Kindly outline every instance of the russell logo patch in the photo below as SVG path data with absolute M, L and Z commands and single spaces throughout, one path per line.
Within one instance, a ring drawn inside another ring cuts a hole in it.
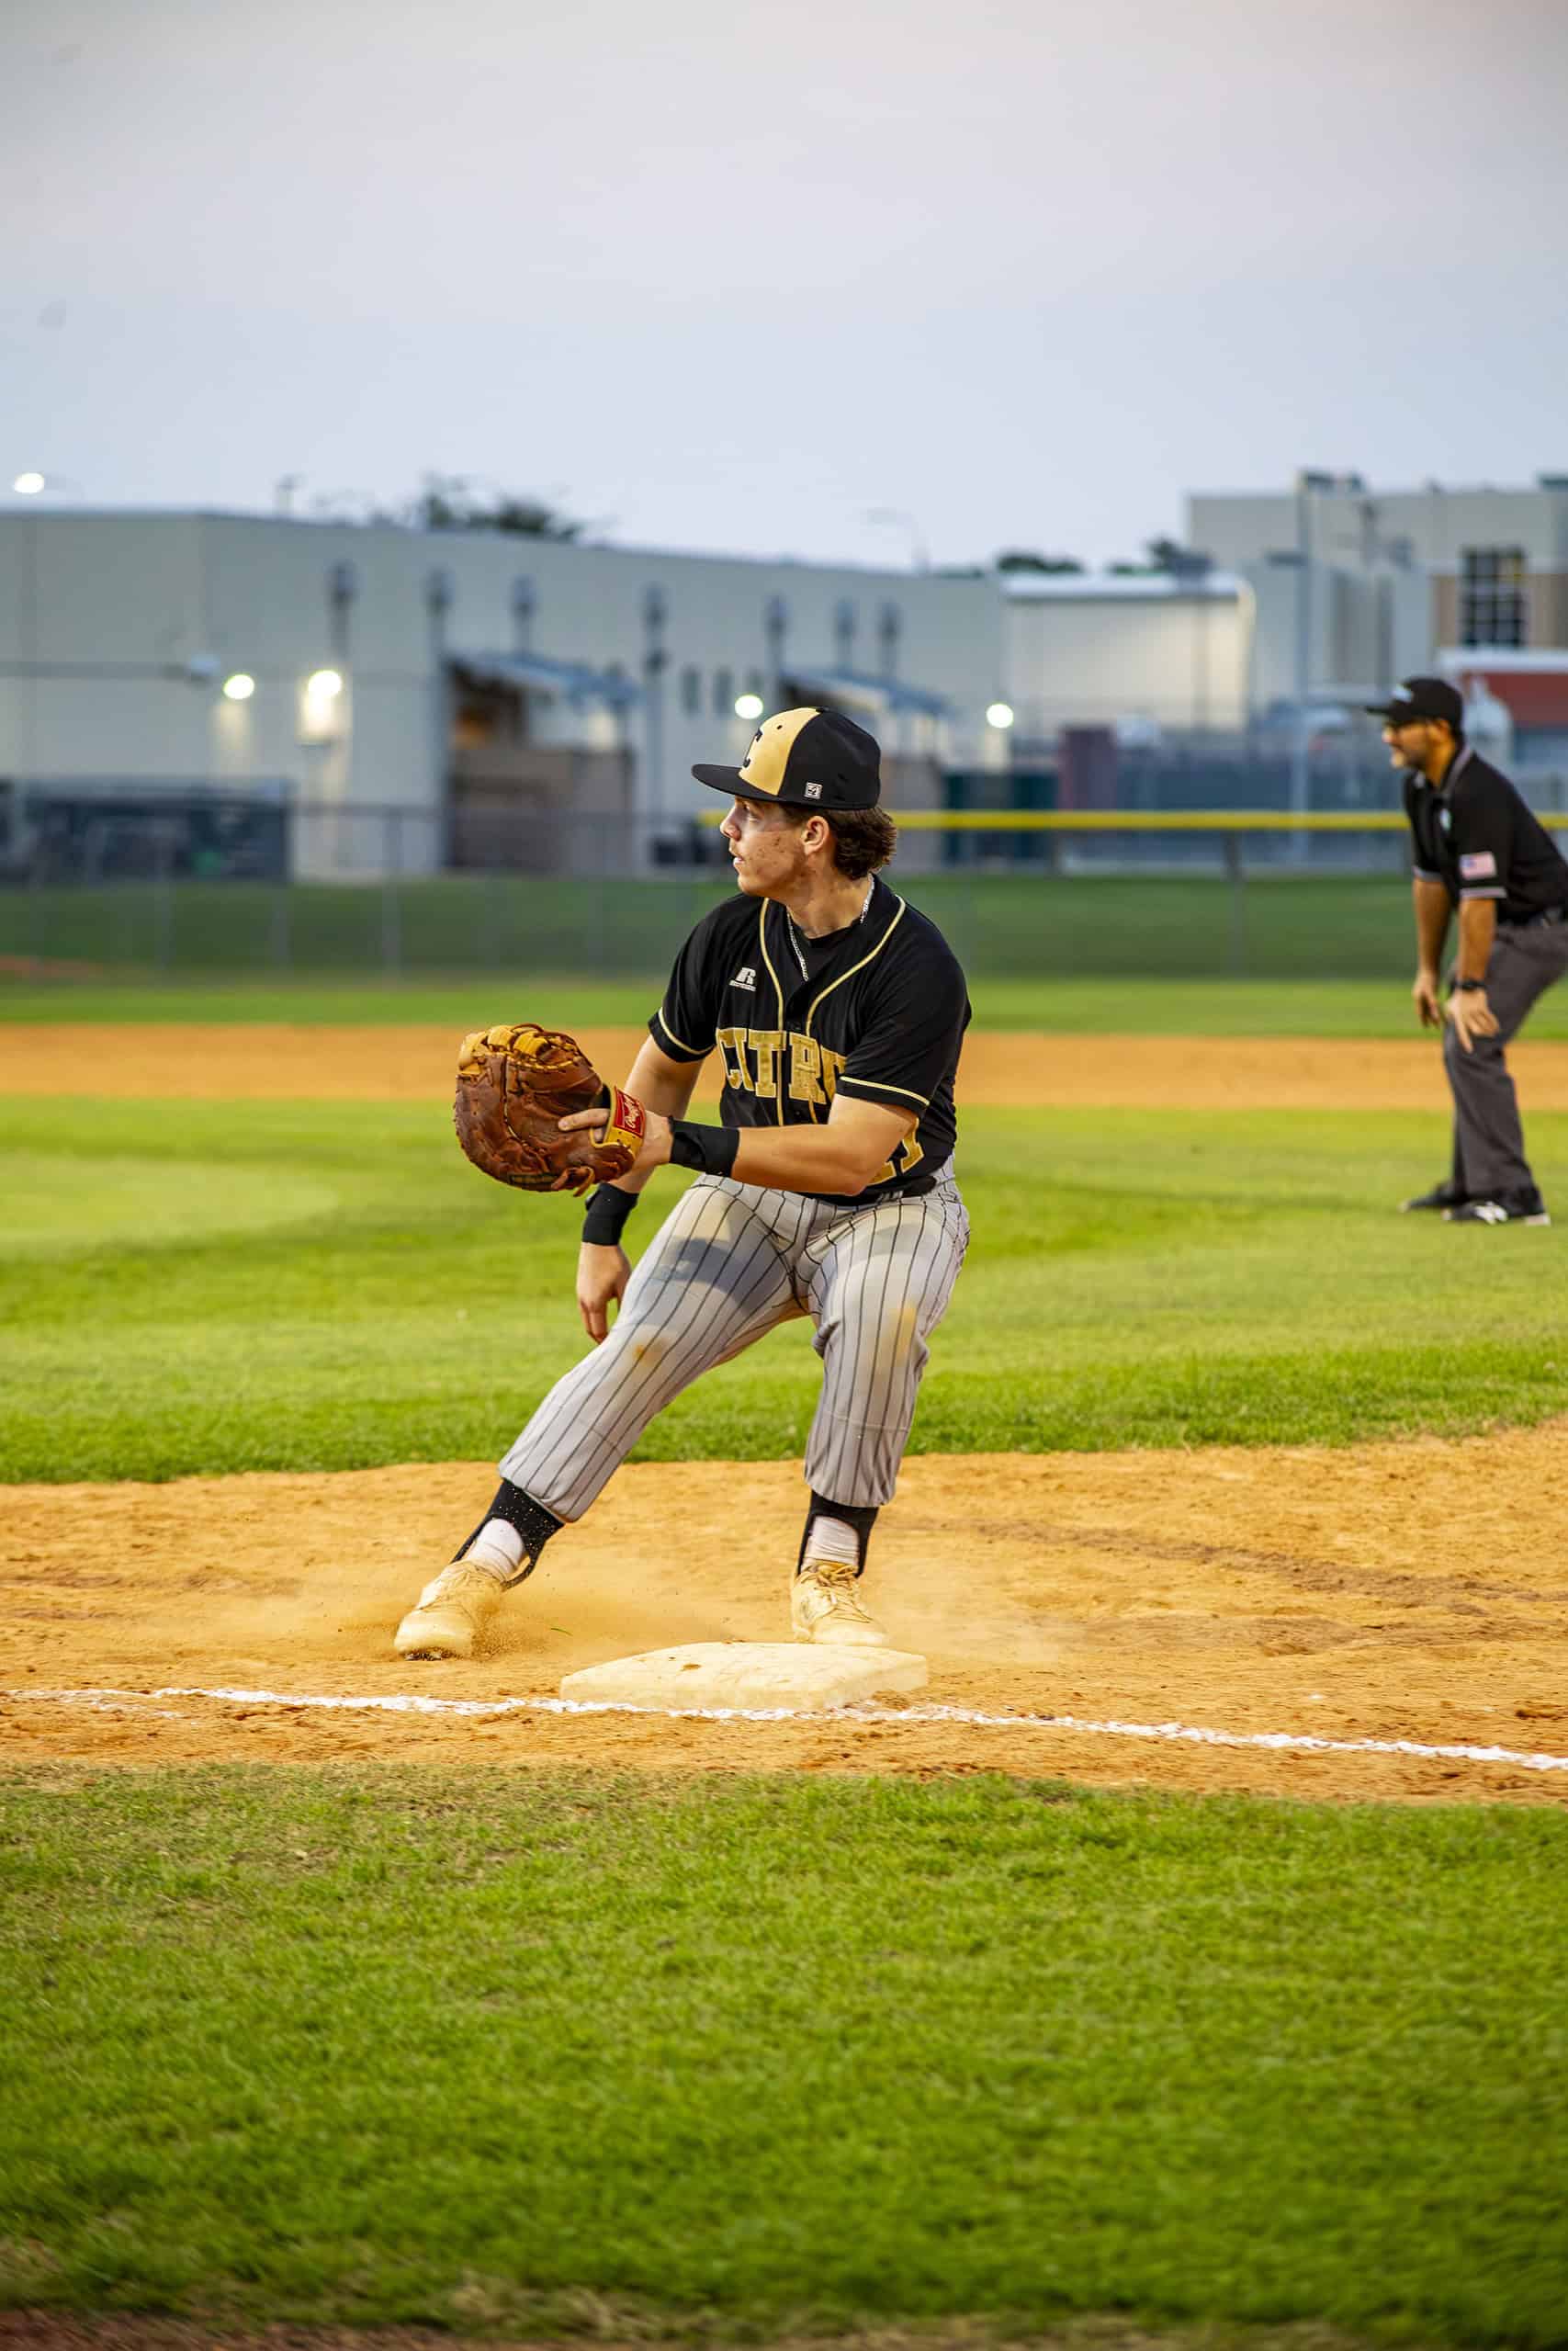
M 755 991 L 757 978 L 755 967 L 744 966 L 739 969 L 733 978 L 730 985 L 734 988 L 751 991 Z

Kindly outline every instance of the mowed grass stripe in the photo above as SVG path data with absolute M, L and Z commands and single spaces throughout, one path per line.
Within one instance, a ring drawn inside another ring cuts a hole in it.
M 497 1452 L 584 1343 L 572 1298 L 579 1216 L 571 1204 L 512 1194 L 463 1165 L 442 1105 L 97 1102 L 73 1122 L 43 1099 L 6 1103 L 1 1169 L 0 1480 L 152 1477 L 255 1468 L 323 1470 Z M 1215 1441 L 1322 1441 L 1538 1420 L 1562 1408 L 1562 1228 L 1461 1231 L 1393 1213 L 1398 1198 L 1442 1171 L 1448 1138 L 1438 1115 L 983 1111 L 965 1116 L 961 1172 L 976 1239 L 935 1348 L 912 1441 L 925 1451 L 1082 1450 Z M 804 1322 L 694 1385 L 646 1434 L 641 1458 L 760 1458 L 799 1453 L 820 1384 Z M 1568 1207 L 1568 1115 L 1539 1113 L 1529 1127 L 1542 1184 Z M 648 1245 L 660 1210 L 650 1201 L 628 1228 L 634 1255 Z
M 1322 2319 L 1430 2343 L 1551 2351 L 1568 2309 L 1568 2024 L 1559 1974 L 1568 1895 L 1568 1828 L 1553 1814 L 1479 1809 L 1415 1812 L 1081 1795 L 1052 1783 L 730 1780 L 664 1789 L 558 1775 L 213 1771 L 15 1776 L 1 1786 L 7 2083 L 0 2117 L 0 2205 L 11 2218 L 0 2295 L 66 2308 L 543 2328 L 585 2290 L 678 2325 L 733 2334 L 978 2314 L 1021 2328 L 1077 2310 L 1254 2323 Z

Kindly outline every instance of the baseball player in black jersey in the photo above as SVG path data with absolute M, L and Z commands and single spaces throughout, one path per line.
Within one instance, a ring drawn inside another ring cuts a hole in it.
M 694 774 L 732 799 L 722 827 L 739 887 L 688 937 L 625 1086 L 648 1110 L 648 1142 L 628 1175 L 591 1196 L 578 1269 L 578 1305 L 594 1349 L 552 1388 L 501 1464 L 502 1485 L 482 1522 L 399 1626 L 395 1646 L 403 1656 L 468 1656 L 507 1588 L 528 1575 L 550 1533 L 583 1514 L 656 1414 L 697 1376 L 792 1317 L 810 1317 L 824 1376 L 804 1461 L 809 1498 L 791 1594 L 792 1629 L 801 1640 L 877 1645 L 886 1640 L 857 1588 L 877 1509 L 892 1497 L 932 1331 L 946 1307 L 968 1243 L 968 1222 L 953 1173 L 954 1074 L 969 1010 L 963 971 L 937 929 L 876 876 L 894 849 L 895 828 L 881 808 L 877 744 L 843 715 L 803 707 L 764 719 L 740 767 L 696 766 Z M 644 1184 L 667 1162 L 699 1171 L 632 1272 L 619 1238 Z M 724 1076 L 721 1125 L 684 1118 L 701 1064 L 716 1052 Z M 591 1126 L 602 1111 L 561 1124 Z
M 1393 765 L 1404 774 L 1404 808 L 1411 828 L 1417 969 L 1412 993 L 1422 1024 L 1444 1027 L 1444 1058 L 1454 1106 L 1453 1153 L 1450 1175 L 1427 1192 L 1404 1202 L 1405 1210 L 1440 1211 L 1450 1223 L 1547 1226 L 1551 1218 L 1527 1159 L 1514 1084 L 1504 1052 L 1539 996 L 1568 969 L 1568 865 L 1512 784 L 1464 742 L 1462 696 L 1446 679 L 1414 676 L 1370 710 L 1382 718 Z M 1446 1001 L 1439 996 L 1439 965 L 1454 907 L 1458 908 L 1457 959 Z

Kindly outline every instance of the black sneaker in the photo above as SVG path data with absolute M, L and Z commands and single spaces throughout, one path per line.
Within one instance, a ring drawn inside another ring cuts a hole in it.
M 1402 1213 L 1419 1211 L 1447 1212 L 1462 1207 L 1469 1197 L 1450 1180 L 1444 1180 L 1427 1193 L 1407 1199 L 1400 1204 Z
M 1538 1226 L 1550 1226 L 1551 1220 L 1539 1190 L 1534 1189 L 1503 1193 L 1491 1197 L 1472 1199 L 1444 1211 L 1444 1221 L 1495 1226 L 1517 1223 Z

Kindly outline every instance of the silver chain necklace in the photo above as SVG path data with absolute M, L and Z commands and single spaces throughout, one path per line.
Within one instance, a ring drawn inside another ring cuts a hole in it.
M 809 984 L 810 976 L 807 964 L 802 941 L 804 936 L 786 908 L 786 918 L 789 929 L 790 941 L 804 979 Z M 849 928 L 864 921 L 874 891 L 874 876 L 867 885 L 866 894 L 860 910 L 851 925 L 843 926 Z

